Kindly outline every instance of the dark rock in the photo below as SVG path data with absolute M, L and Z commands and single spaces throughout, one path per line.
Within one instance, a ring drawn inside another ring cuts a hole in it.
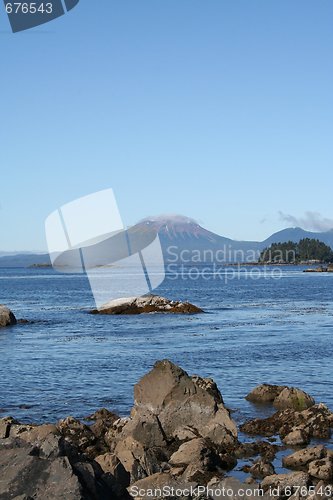
M 74 447 L 78 449 L 80 453 L 86 453 L 89 457 L 93 458 L 100 454 L 100 449 L 98 445 L 96 450 L 97 439 L 90 427 L 82 423 L 78 420 L 70 416 L 58 422 L 57 427 L 60 433 L 69 444 Z
M 154 412 L 144 408 L 140 409 L 136 408 L 132 410 L 132 417 L 128 422 L 125 427 L 122 435 L 130 435 L 139 443 L 148 448 L 155 447 L 165 447 L 167 444 L 167 439 L 165 434 L 162 429 L 160 421 L 158 417 Z
M 129 473 L 131 482 L 134 482 L 152 474 L 163 471 L 164 463 L 168 461 L 169 455 L 168 450 L 156 446 L 148 448 L 143 444 L 137 441 L 130 435 L 127 437 L 123 437 L 118 443 L 115 449 L 115 453 L 127 472 Z
M 245 443 L 241 443 L 237 449 L 235 454 L 237 458 L 242 458 L 242 459 L 251 457 L 256 456 L 260 454 L 263 460 L 267 462 L 270 462 L 274 460 L 276 453 L 283 447 L 267 442 L 269 441 L 254 441 L 256 442 Z
M 12 419 L 8 418 L 1 421 L 2 426 L 7 426 L 4 433 L 7 437 L 0 439 L 0 468 L 1 472 L 0 491 L 0 499 L 5 500 L 20 498 L 41 500 L 48 499 L 85 500 L 107 500 L 111 498 L 126 499 L 130 498 L 127 492 L 111 473 L 105 474 L 97 462 L 92 461 L 73 444 L 85 447 L 85 442 L 82 443 L 82 427 L 77 423 L 69 419 L 60 431 L 56 426 L 47 424 L 39 426 L 32 426 L 21 424 Z M 76 440 L 73 436 L 75 432 L 79 433 Z M 70 438 L 71 444 L 65 440 Z
M 138 297 L 139 298 L 133 297 L 113 300 L 99 308 L 91 311 L 92 314 L 121 315 L 127 315 L 147 313 L 156 313 L 189 314 L 201 313 L 204 311 L 198 307 L 187 302 L 173 301 L 159 296 L 149 295 L 150 296 Z
M 260 459 L 254 463 L 249 469 L 249 471 L 253 478 L 258 479 L 262 479 L 268 476 L 275 474 L 275 470 L 273 466 L 270 462 L 267 462 L 262 459 Z
M 86 417 L 86 420 L 91 420 L 95 423 L 90 427 L 92 431 L 97 438 L 103 438 L 108 431 L 113 425 L 120 417 L 114 413 L 104 408 L 99 410 L 92 415 Z
M 1 450 L 0 457 L 0 467 L 2 471 L 0 487 L 0 497 L 4 500 L 8 500 L 17 496 L 24 495 L 38 499 L 53 498 L 65 498 L 69 500 L 76 500 L 83 497 L 83 490 L 78 479 L 73 472 L 69 461 L 66 457 L 58 458 L 52 461 L 43 460 L 38 457 L 31 455 L 31 447 L 27 446 L 23 446 L 19 448 Z
M 110 422 L 114 423 L 113 422 L 120 418 L 119 415 L 118 415 L 111 411 L 105 408 L 101 408 L 92 414 L 86 417 L 85 416 L 85 420 L 95 421 L 102 420 Z
M 0 328 L 14 325 L 18 322 L 17 321 L 14 315 L 10 309 L 5 306 L 0 304 Z
M 291 445 L 306 444 L 312 438 L 326 439 L 330 437 L 333 424 L 333 413 L 323 404 L 318 404 L 302 411 L 297 411 L 290 409 L 276 412 L 274 415 L 265 419 L 256 419 L 248 421 L 240 427 L 243 432 L 253 435 L 273 436 L 279 434 L 286 444 Z
M 130 481 L 130 475 L 125 469 L 115 454 L 109 453 L 104 454 L 96 457 L 95 460 L 100 466 L 104 473 L 111 473 L 114 478 L 115 478 L 117 482 L 125 488 L 129 487 Z
M 7 417 L 0 419 L 0 439 L 4 439 L 9 437 L 10 431 L 11 426 L 14 424 L 18 424 L 18 422 L 14 419 L 11 417 Z

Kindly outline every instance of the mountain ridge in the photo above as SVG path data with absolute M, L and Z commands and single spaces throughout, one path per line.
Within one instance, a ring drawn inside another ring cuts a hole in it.
M 225 259 L 214 259 L 220 262 L 245 262 L 255 261 L 263 249 L 274 243 L 290 241 L 298 242 L 304 238 L 318 239 L 333 248 L 333 229 L 325 232 L 313 232 L 305 230 L 299 227 L 282 229 L 262 241 L 235 240 L 219 235 L 204 228 L 193 219 L 185 216 L 173 215 L 166 215 L 162 216 L 153 216 L 143 219 L 133 226 L 130 230 L 141 232 L 154 232 L 158 233 L 166 263 L 171 262 L 182 262 L 182 253 L 186 252 L 187 255 L 197 262 L 207 262 L 207 251 L 211 255 L 219 253 L 220 257 L 224 255 Z M 14 253 L 8 252 L 4 256 L 0 251 L 0 267 L 27 267 L 37 265 L 50 265 L 50 259 L 48 253 L 40 254 L 30 252 L 24 253 Z M 170 251 L 172 246 L 172 255 Z

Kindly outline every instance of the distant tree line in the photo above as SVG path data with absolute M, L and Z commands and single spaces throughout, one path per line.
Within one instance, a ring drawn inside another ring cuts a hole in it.
M 323 263 L 329 263 L 333 262 L 333 251 L 329 246 L 317 239 L 304 238 L 297 243 L 290 241 L 286 242 L 274 243 L 269 247 L 265 248 L 261 253 L 259 258 L 259 262 L 290 263 L 298 263 L 302 261 L 317 261 Z

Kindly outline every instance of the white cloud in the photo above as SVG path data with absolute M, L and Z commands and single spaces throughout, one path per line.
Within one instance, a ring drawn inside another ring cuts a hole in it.
M 318 212 L 306 211 L 303 217 L 296 217 L 296 216 L 279 211 L 280 220 L 286 222 L 290 225 L 296 227 L 300 227 L 306 230 L 312 231 L 321 232 L 327 231 L 333 229 L 333 219 L 327 218 L 323 216 Z

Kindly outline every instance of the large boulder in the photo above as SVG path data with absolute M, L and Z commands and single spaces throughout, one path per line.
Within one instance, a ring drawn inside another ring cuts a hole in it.
M 238 443 L 236 426 L 224 404 L 221 394 L 213 380 L 196 376 L 190 377 L 184 370 L 167 360 L 156 362 L 153 369 L 136 384 L 134 391 L 135 402 L 129 420 L 122 425 L 120 432 L 108 431 L 117 443 L 113 451 L 131 477 L 131 484 L 153 474 L 162 474 L 170 470 L 188 481 L 207 482 L 217 468 L 225 470 L 234 467 L 236 462 L 233 458 Z
M 120 315 L 127 315 L 147 313 L 161 313 L 184 314 L 190 314 L 201 313 L 204 311 L 196 306 L 188 302 L 175 301 L 167 299 L 163 297 L 152 295 L 148 295 L 150 296 L 122 298 L 113 300 L 105 304 L 98 309 L 91 310 L 91 314 Z
M 0 328 L 14 325 L 18 322 L 17 321 L 14 315 L 11 310 L 7 307 L 3 305 L 0 304 Z
M 184 370 L 167 360 L 156 362 L 153 369 L 136 384 L 134 390 L 134 396 L 135 402 L 134 413 L 141 413 L 148 410 L 158 417 L 160 425 L 167 440 L 172 440 L 185 425 L 193 429 L 196 435 L 209 439 L 217 445 L 227 448 L 233 447 L 237 442 L 237 428 L 224 404 L 221 394 L 213 380 L 196 376 L 190 377 Z

